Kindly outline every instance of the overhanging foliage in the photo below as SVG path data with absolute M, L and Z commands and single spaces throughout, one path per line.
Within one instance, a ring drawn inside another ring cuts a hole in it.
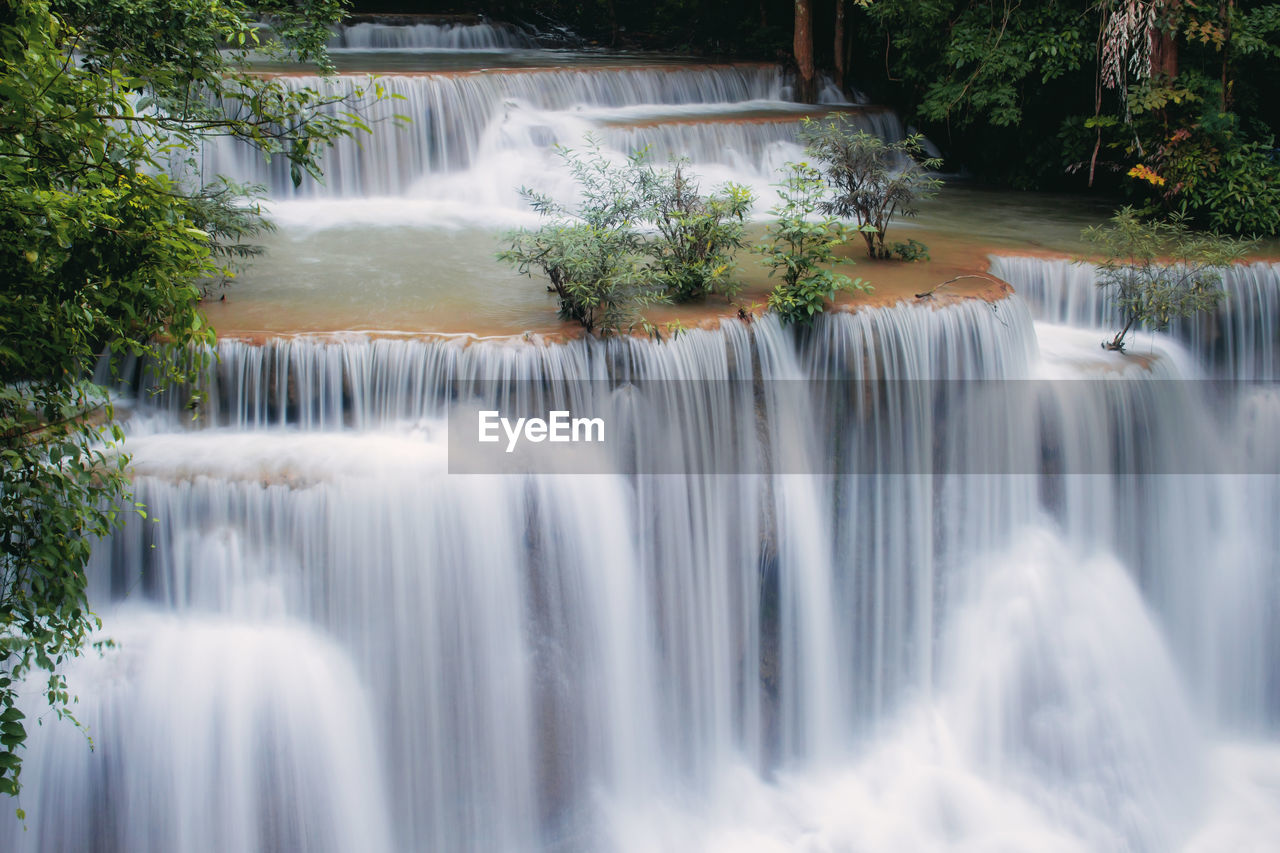
M 327 64 L 323 46 L 342 11 L 338 0 L 231 0 L 3 0 L 0 17 L 0 791 L 17 794 L 26 726 L 17 704 L 19 686 L 31 675 L 44 675 L 46 702 L 62 716 L 74 703 L 62 674 L 66 662 L 82 652 L 99 624 L 86 599 L 85 567 L 92 541 L 111 532 L 128 506 L 127 458 L 119 453 L 122 436 L 104 392 L 87 381 L 102 352 L 153 358 L 167 366 L 160 383 L 193 376 L 214 336 L 199 311 L 200 288 L 248 250 L 238 242 L 266 225 L 247 190 L 218 180 L 202 186 L 183 167 L 211 135 L 234 136 L 269 156 L 286 156 L 297 170 L 318 174 L 317 156 L 325 143 L 363 127 L 355 116 L 333 111 L 317 91 L 294 91 L 241 70 L 245 50 L 258 44 L 259 22 L 268 21 L 274 36 L 269 49 Z M 174 351 L 197 354 L 189 358 L 168 358 Z

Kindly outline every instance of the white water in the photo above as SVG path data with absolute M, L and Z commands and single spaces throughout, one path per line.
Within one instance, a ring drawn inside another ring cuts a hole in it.
M 29 830 L 0 814 L 0 849 L 18 851 L 386 850 L 499 851 L 1265 851 L 1280 837 L 1280 536 L 1277 532 L 1280 394 L 1173 380 L 1268 375 L 1275 367 L 1275 311 L 1225 357 L 1167 336 L 1137 336 L 1132 358 L 1100 350 L 1099 316 L 1045 306 L 1095 298 L 1055 263 L 1001 260 L 999 269 L 1026 294 L 995 303 L 901 306 L 826 317 L 803 335 L 767 319 L 688 332 L 669 342 L 291 338 L 260 345 L 222 341 L 201 420 L 193 424 L 180 396 L 138 401 L 129 429 L 137 495 L 150 511 L 94 551 L 91 595 L 119 649 L 78 662 L 69 676 L 95 751 L 73 727 L 49 721 L 34 732 L 24 773 Z M 650 133 L 617 122 L 698 104 L 782 98 L 774 70 L 694 68 L 401 78 L 418 105 L 449 104 L 438 126 L 459 159 L 437 175 L 421 141 L 337 152 L 331 187 L 365 197 L 450 178 L 456 209 L 488 211 L 485 193 L 537 176 L 545 114 L 622 134 Z M 681 476 L 628 476 L 621 452 L 586 475 L 450 476 L 444 405 L 452 380 L 513 405 L 545 393 L 586 402 L 599 388 L 606 384 L 629 453 L 669 460 Z M 694 158 L 748 178 L 776 139 L 737 161 L 716 149 L 718 122 L 673 132 L 708 141 Z M 954 380 L 1009 380 L 1027 393 L 974 399 L 949 391 Z M 845 410 L 799 379 L 866 383 Z M 758 393 L 743 400 L 693 380 L 742 380 Z M 301 223 L 346 200 L 295 201 Z M 1252 269 L 1260 300 L 1277 287 L 1275 266 Z M 1173 463 L 1198 454 L 1210 468 L 1189 474 Z M 662 380 L 646 398 L 623 384 Z
M 1280 341 L 1275 320 L 1280 313 L 1280 265 L 1273 263 L 1252 263 L 1224 271 L 1221 288 L 1224 296 L 1216 312 L 1209 317 L 1175 321 L 1170 334 L 1186 342 L 1219 376 L 1247 380 L 1276 378 L 1276 366 L 1280 361 Z M 993 273 L 1014 285 L 1031 306 L 1034 316 L 1052 322 L 1099 328 L 1124 325 L 1104 293 L 1098 286 L 1091 266 L 1062 260 L 1048 261 L 1027 258 L 1005 257 L 993 258 Z
M 1074 436 L 1060 451 L 1080 467 L 1099 456 L 1111 474 L 1056 476 L 947 473 L 826 478 L 784 473 L 725 476 L 448 476 L 439 391 L 451 377 L 568 383 L 577 378 L 973 378 L 1113 375 L 1118 356 L 1095 350 L 1091 333 L 1034 324 L 1016 297 L 999 304 L 893 308 L 832 317 L 801 341 L 769 320 L 686 333 L 674 342 L 476 343 L 353 339 L 224 345 L 207 428 L 184 429 L 161 409 L 131 441 L 140 498 L 160 524 L 137 521 L 95 554 L 95 596 L 123 649 L 79 666 L 76 681 L 98 752 L 65 726 L 38 732 L 27 809 L 42 814 L 38 832 L 13 835 L 13 849 L 65 849 L 86 836 L 116 838 L 107 849 L 198 849 L 223 842 L 201 819 L 247 828 L 236 849 L 273 849 L 270 837 L 322 827 L 326 840 L 361 832 L 361 849 L 872 849 L 1172 850 L 1203 836 L 1256 838 L 1222 790 L 1245 790 L 1273 827 L 1277 803 L 1234 751 L 1274 750 L 1280 704 L 1272 655 L 1276 630 L 1275 477 L 1122 476 L 1140 460 L 1122 434 L 1131 418 L 1162 454 L 1222 428 L 1190 398 L 1143 426 L 1144 378 L 1108 383 L 1117 393 L 1040 399 L 1045 433 L 1000 434 L 1004 411 L 931 424 L 907 397 L 865 411 L 875 429 L 818 418 L 797 435 L 776 410 L 768 446 L 835 473 L 836 446 L 860 445 L 906 458 L 938 449 L 986 459 L 1035 459 L 1045 435 Z M 647 422 L 651 452 L 682 453 L 691 472 L 754 412 L 711 405 L 681 423 Z M 316 748 L 299 754 L 253 703 L 283 714 L 328 707 L 343 723 L 308 717 Z M 118 715 L 163 714 L 185 745 L 166 749 L 154 726 L 131 728 Z M 1152 341 L 1161 378 L 1195 362 L 1169 341 Z M 177 775 L 127 808 L 107 793 Z M 323 804 L 352 796 L 354 785 L 378 807 L 334 814 Z M 143 666 L 199 678 L 200 690 L 143 675 Z M 249 783 L 283 773 L 313 786 L 254 789 Z M 280 766 L 268 774 L 244 758 L 251 742 Z M 190 738 L 247 724 L 266 727 L 206 742 Z M 317 667 L 267 673 L 317 649 Z M 193 808 L 200 796 L 220 802 L 219 819 Z M 216 794 L 239 783 L 258 794 Z
M 366 689 L 343 649 L 309 625 L 289 621 L 259 598 L 249 614 L 167 614 L 148 608 L 113 615 L 110 632 L 121 648 L 107 659 L 81 661 L 69 673 L 85 701 L 75 712 L 96 741 L 90 753 L 84 735 L 69 724 L 36 728 L 31 749 L 42 758 L 25 767 L 23 802 L 30 805 L 27 832 L 7 813 L 5 849 L 164 851 L 291 850 L 339 851 L 392 849 L 386 795 Z
M 528 220 L 530 208 L 517 192 L 525 184 L 565 200 L 573 199 L 574 186 L 552 145 L 582 148 L 589 133 L 597 137 L 607 155 L 618 159 L 647 147 L 659 165 L 674 155 L 687 156 L 708 187 L 731 179 L 749 183 L 762 198 L 758 211 L 767 210 L 777 167 L 801 154 L 795 137 L 806 110 L 791 102 L 791 87 L 779 67 L 762 65 L 711 65 L 484 71 L 383 77 L 377 81 L 391 97 L 359 107 L 376 132 L 341 141 L 323 157 L 325 183 L 307 177 L 294 189 L 283 157 L 269 163 L 234 139 L 209 145 L 200 164 L 205 176 L 219 173 L 267 186 L 275 199 L 334 199 L 328 206 L 275 203 L 271 210 L 286 226 L 361 221 L 388 224 L 492 224 Z M 282 78 L 287 86 L 349 95 L 370 80 L 346 76 L 330 80 L 312 77 Z M 895 115 L 881 110 L 866 110 L 857 120 L 870 131 L 895 139 L 904 133 Z M 838 94 L 827 93 L 827 102 L 844 101 Z
M 514 27 L 483 22 L 468 23 L 454 22 L 438 22 L 397 25 L 374 22 L 362 22 L 339 27 L 330 43 L 330 50 L 393 50 L 490 51 L 506 49 L 534 47 L 534 39 Z

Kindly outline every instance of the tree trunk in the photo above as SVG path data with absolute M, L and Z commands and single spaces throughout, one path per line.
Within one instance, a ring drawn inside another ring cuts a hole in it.
M 611 32 L 611 40 L 610 45 L 616 47 L 618 41 L 619 31 L 619 27 L 615 0 L 607 0 L 606 6 L 610 24 Z
M 1177 77 L 1178 71 L 1178 49 L 1173 33 L 1158 29 L 1153 29 L 1152 33 L 1151 58 L 1151 79 L 1171 80 Z
M 1231 24 L 1235 4 L 1234 0 L 1228 0 L 1228 2 L 1220 3 L 1220 13 L 1224 34 L 1224 40 L 1222 48 L 1221 92 L 1221 109 L 1225 112 L 1231 109 L 1232 103 L 1232 82 L 1230 73 L 1232 28 Z
M 845 0 L 836 0 L 836 10 L 834 44 L 835 85 L 843 92 L 845 84 L 845 22 L 846 4 Z
M 1138 318 L 1137 314 L 1131 314 L 1123 329 L 1109 342 L 1103 342 L 1101 347 L 1107 350 L 1123 353 L 1125 350 L 1124 339 L 1128 332 L 1134 325 Z
M 817 99 L 817 92 L 813 53 L 811 0 L 795 0 L 795 25 L 793 47 L 794 56 L 798 72 L 797 91 L 798 100 L 805 103 L 814 103 Z
M 1170 82 L 1178 75 L 1178 47 L 1176 41 L 1176 21 L 1180 3 L 1174 0 L 1167 3 L 1164 19 L 1151 28 L 1149 32 L 1151 50 L 1150 67 L 1150 76 L 1153 81 L 1162 78 Z
M 854 45 L 852 37 L 845 39 L 843 68 L 847 70 L 851 68 L 852 64 Z M 888 58 L 886 53 L 886 74 L 888 74 Z M 888 48 L 888 44 L 886 42 L 886 52 Z M 890 74 L 890 79 L 893 79 Z

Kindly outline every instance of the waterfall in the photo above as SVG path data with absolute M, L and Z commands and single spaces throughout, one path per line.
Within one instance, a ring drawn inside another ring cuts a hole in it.
M 5 849 L 111 850 L 148 852 L 244 850 L 390 851 L 393 847 L 368 698 L 346 652 L 305 624 L 269 617 L 251 623 L 226 614 L 163 614 L 150 609 L 113 615 L 111 631 L 121 650 L 102 660 L 92 656 L 72 666 L 69 675 L 84 701 L 74 709 L 86 732 L 68 725 L 32 727 L 28 749 L 43 757 L 23 770 L 24 802 L 34 802 L 25 832 L 9 810 L 0 821 Z
M 786 157 L 769 157 L 775 150 L 791 154 L 798 137 L 799 117 L 786 120 L 745 118 L 736 120 L 731 113 L 724 120 L 681 121 L 625 124 L 607 128 L 602 135 L 607 145 L 620 151 L 633 152 L 647 148 L 659 163 L 675 156 L 685 156 L 700 166 L 718 164 L 733 167 L 736 174 L 769 178 Z M 892 142 L 902 140 L 905 132 L 896 114 L 885 110 L 867 109 L 850 113 L 854 127 Z
M 469 23 L 447 21 L 404 25 L 373 22 L 361 22 L 340 26 L 329 45 L 331 50 L 410 50 L 485 51 L 534 47 L 534 40 L 514 27 L 481 22 Z
M 748 840 L 794 846 L 806 835 L 887 850 L 983 836 L 1006 818 L 1021 845 L 1038 849 L 1171 850 L 1191 834 L 1215 731 L 1270 738 L 1280 726 L 1280 682 L 1268 661 L 1278 630 L 1280 548 L 1264 520 L 1277 504 L 1276 477 L 1148 473 L 1170 454 L 1205 444 L 1225 472 L 1239 443 L 1223 424 L 1272 430 L 1280 406 L 1249 398 L 1250 417 L 1220 421 L 1178 370 L 1193 361 L 1170 340 L 1151 341 L 1152 360 L 1115 381 L 1117 355 L 1098 351 L 1088 333 L 1038 325 L 1018 296 L 994 304 L 910 305 L 829 315 L 800 335 L 767 318 L 686 332 L 674 340 L 396 340 L 356 336 L 220 343 L 205 416 L 192 425 L 173 400 L 140 401 L 131 438 L 137 496 L 159 523 L 137 519 L 93 554 L 93 598 L 121 649 L 80 662 L 72 676 L 99 752 L 88 755 L 73 728 L 36 732 L 27 810 L 42 815 L 38 833 L 12 829 L 10 850 L 67 849 L 92 836 L 111 849 L 275 849 L 315 831 L 338 850 L 357 832 L 363 848 L 464 850 L 737 848 Z M 460 384 L 515 405 L 528 390 L 640 389 L 610 412 L 639 424 L 629 446 L 678 459 L 686 476 L 449 475 L 445 412 Z M 272 766 L 213 761 L 222 739 L 164 746 L 186 728 L 264 744 Z M 350 814 L 329 808 L 353 784 L 373 803 Z M 207 825 L 195 802 L 215 802 L 234 839 Z M 830 411 L 829 385 L 859 389 L 843 415 Z M 705 396 L 721 382 L 747 382 L 755 397 Z M 991 406 L 953 391 L 1014 386 Z M 875 824 L 847 823 L 824 785 Z M 707 471 L 727 452 L 743 470 L 733 477 Z M 880 459 L 882 474 L 816 476 L 854 471 L 868 458 Z M 281 723 L 317 704 L 332 716 Z M 295 779 L 254 795 L 253 779 Z M 916 826 L 891 821 L 948 806 Z M 1045 447 L 1056 447 L 1058 474 L 1044 468 Z M 172 818 L 157 825 L 145 802 Z
M 357 335 L 278 338 L 259 344 L 229 339 L 218 343 L 199 424 L 245 429 L 293 427 L 305 430 L 370 429 L 444 415 L 450 382 L 543 383 L 564 386 L 611 380 L 749 380 L 762 371 L 767 380 L 806 375 L 822 379 L 1024 378 L 1037 348 L 1029 314 L 1020 299 L 992 305 L 982 302 L 956 304 L 934 312 L 907 307 L 834 314 L 816 327 L 812 336 L 797 347 L 770 316 L 753 325 L 724 321 L 717 330 L 690 329 L 669 342 L 624 335 L 607 339 L 579 338 L 562 344 L 518 339 L 477 340 L 468 338 L 387 338 Z M 160 409 L 180 421 L 187 400 L 184 390 L 138 401 L 141 406 Z M 769 359 L 758 372 L 754 358 Z M 132 379 L 145 387 L 145 376 Z
M 1227 270 L 1224 302 L 1212 318 L 1133 334 L 1129 355 L 1097 346 L 1115 319 L 1087 266 L 996 256 L 990 269 L 1017 291 L 1001 300 L 925 300 L 822 314 L 809 328 L 784 327 L 772 313 L 649 339 L 340 332 L 218 341 L 194 389 L 150 394 L 157 366 L 124 359 L 99 371 L 125 417 L 135 499 L 146 509 L 92 549 L 89 598 L 113 646 L 75 660 L 66 673 L 81 728 L 45 716 L 24 751 L 22 820 L 0 812 L 0 849 L 15 853 L 359 850 L 536 853 L 603 851 L 1006 850 L 1147 853 L 1269 849 L 1280 836 L 1280 455 L 1276 307 L 1277 263 Z M 277 222 L 350 251 L 352 311 L 384 295 L 387 249 L 401 241 L 448 271 L 395 276 L 408 306 L 434 275 L 463 292 L 485 268 L 448 263 L 500 226 L 530 221 L 521 185 L 569 202 L 576 190 L 552 148 L 596 137 L 605 158 L 686 156 L 706 187 L 734 179 L 765 195 L 780 163 L 799 157 L 799 123 L 840 112 L 886 140 L 904 136 L 897 116 L 824 88 L 821 107 L 796 104 L 780 67 L 537 51 L 522 30 L 483 22 L 356 23 L 334 33 L 339 63 L 393 53 L 399 73 L 378 80 L 396 98 L 356 106 L 377 134 L 340 141 L 323 159 L 327 180 L 293 186 L 281 157 L 267 164 L 231 139 L 208 144 L 200 168 L 266 186 Z M 539 416 L 556 407 L 601 418 L 610 436 L 561 474 L 533 449 L 506 468 L 476 450 L 476 412 Z M 334 286 L 313 243 L 280 241 L 308 286 L 262 300 L 281 316 Z M 366 81 L 283 74 L 281 85 L 347 96 Z M 41 710 L 45 684 L 23 685 L 30 720 Z
M 496 168 L 502 182 L 494 187 L 507 191 L 538 171 L 553 143 L 581 147 L 586 133 L 595 132 L 625 152 L 654 141 L 658 158 L 677 152 L 690 156 L 695 164 L 723 162 L 728 155 L 744 161 L 768 183 L 772 178 L 761 159 L 771 142 L 795 141 L 795 129 L 805 113 L 790 102 L 790 84 L 778 66 L 739 64 L 455 72 L 383 77 L 376 80 L 389 96 L 377 102 L 366 96 L 353 105 L 375 129 L 374 136 L 343 139 L 322 157 L 325 183 L 308 178 L 294 189 L 285 159 L 262 160 L 261 155 L 234 139 L 217 140 L 205 148 L 200 166 L 206 174 L 227 174 L 239 180 L 268 186 L 274 198 L 350 197 L 429 194 L 432 174 L 469 169 L 468 187 Z M 680 119 L 679 108 L 694 105 L 739 112 L 745 118 L 760 110 L 780 112 L 785 124 L 745 122 L 709 135 L 706 126 Z M 311 89 L 335 96 L 347 96 L 373 85 L 368 78 L 287 76 L 279 82 L 293 90 Z M 870 112 L 866 127 L 900 137 L 902 129 L 887 114 Z M 653 129 L 627 129 L 624 123 L 653 124 Z M 410 123 L 396 123 L 394 116 L 405 116 Z M 334 111 L 352 108 L 339 104 Z
M 1222 271 L 1223 298 L 1216 311 L 1208 316 L 1174 321 L 1170 333 L 1182 340 L 1224 377 L 1245 380 L 1274 379 L 1280 366 L 1280 263 L 1250 263 Z M 1033 258 L 993 257 L 993 273 L 1011 283 L 1029 304 L 1036 317 L 1052 323 L 1118 329 L 1124 325 L 1113 305 L 1098 286 L 1091 266 L 1064 260 L 1047 261 Z

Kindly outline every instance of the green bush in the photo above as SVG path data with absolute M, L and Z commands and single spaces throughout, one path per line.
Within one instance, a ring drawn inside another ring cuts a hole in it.
M 1101 116 L 1085 121 L 1085 128 L 1099 134 L 1100 168 L 1113 168 L 1127 177 L 1123 189 L 1147 212 L 1177 213 L 1198 227 L 1229 234 L 1259 236 L 1280 234 L 1280 165 L 1273 156 L 1273 141 L 1264 128 L 1245 129 L 1237 115 L 1224 109 L 1220 83 L 1188 71 L 1172 82 L 1147 83 L 1130 90 L 1128 101 L 1129 121 L 1112 116 Z
M 522 231 L 512 235 L 510 248 L 500 254 L 500 258 L 516 265 L 520 272 L 527 274 L 536 266 L 547 276 L 559 300 L 559 313 L 562 318 L 581 324 L 587 331 L 608 335 L 627 330 L 639 319 L 639 307 L 660 300 L 660 290 L 639 261 L 637 233 L 629 227 L 594 223 L 562 223 L 532 231 Z
M 520 191 L 538 213 L 550 221 L 535 230 L 522 229 L 508 233 L 503 239 L 509 246 L 497 256 L 528 276 L 536 270 L 546 276 L 558 298 L 560 317 L 581 324 L 588 331 L 608 335 L 628 331 L 636 325 L 643 306 L 662 301 L 691 301 L 716 292 L 729 297 L 739 289 L 733 252 L 744 244 L 744 220 L 753 200 L 749 189 L 730 183 L 709 196 L 700 195 L 695 178 L 686 175 L 683 161 L 659 169 L 650 163 L 644 150 L 619 163 L 611 161 L 590 136 L 584 150 L 558 149 L 578 187 L 579 203 L 571 209 L 526 187 Z
M 196 161 L 209 138 L 232 136 L 266 155 L 286 157 L 294 168 L 317 175 L 324 145 L 365 127 L 356 116 L 330 113 L 336 99 L 243 71 L 263 16 L 272 16 L 278 39 L 274 51 L 330 67 L 323 49 L 343 11 L 337 0 L 150 0 L 15 0 L 0 7 L 0 275 L 0 663 L 0 794 L 19 794 L 23 749 L 31 726 L 56 717 L 72 718 L 74 700 L 63 674 L 70 661 L 92 646 L 100 623 L 90 608 L 85 570 L 93 543 L 117 529 L 132 505 L 126 457 L 119 452 L 123 435 L 105 391 L 88 381 L 103 350 L 162 363 L 158 385 L 196 379 L 213 335 L 198 307 L 202 286 L 230 272 L 235 260 L 252 252 L 240 242 L 266 227 L 251 193 L 215 178 L 203 186 L 171 176 L 173 163 Z M 17 707 L 20 684 L 43 698 L 28 721 Z
M 753 248 L 763 256 L 771 276 L 780 273 L 783 280 L 769 294 L 769 306 L 779 314 L 784 323 L 810 324 L 814 315 L 823 311 L 826 302 L 841 290 L 858 290 L 870 293 L 871 287 L 861 279 L 853 280 L 828 268 L 831 264 L 852 262 L 835 254 L 835 248 L 846 243 L 853 233 L 834 217 L 816 217 L 825 196 L 822 174 L 807 163 L 793 163 L 787 165 L 782 184 L 778 184 L 782 202 L 771 211 L 775 218 L 766 234 L 768 241 Z
M 1175 134 L 1158 150 L 1156 167 L 1169 188 L 1163 195 L 1167 206 L 1213 231 L 1256 236 L 1280 234 L 1280 165 L 1272 159 L 1270 145 L 1244 140 L 1234 131 L 1214 133 L 1199 128 L 1182 140 Z
M 910 238 L 907 242 L 895 242 L 892 249 L 892 255 L 906 262 L 929 261 L 930 257 L 927 246 L 921 242 Z
M 548 279 L 559 300 L 560 317 L 581 324 L 586 330 L 609 334 L 626 330 L 637 320 L 639 307 L 662 298 L 660 288 L 640 261 L 643 242 L 638 227 L 652 201 L 651 172 L 645 165 L 643 152 L 620 164 L 611 163 L 592 138 L 584 151 L 559 150 L 579 188 L 581 201 L 571 210 L 546 196 L 522 187 L 521 194 L 538 213 L 552 221 L 535 230 L 520 229 L 505 236 L 510 247 L 497 256 L 528 276 L 538 268 Z
M 684 162 L 678 162 L 658 174 L 652 184 L 654 196 L 650 214 L 659 236 L 646 242 L 645 251 L 653 263 L 655 279 L 666 296 L 677 302 L 697 300 L 715 292 L 731 298 L 741 287 L 734 274 L 736 270 L 734 252 L 744 246 L 745 218 L 755 200 L 750 190 L 740 185 L 728 184 L 708 197 L 700 195 L 695 181 L 684 174 Z
M 832 195 L 819 203 L 818 209 L 825 214 L 854 219 L 865 241 L 869 258 L 890 258 L 892 253 L 885 245 L 885 232 L 895 216 L 915 216 L 917 203 L 936 194 L 942 182 L 927 173 L 941 167 L 941 160 L 924 157 L 923 138 L 917 134 L 893 143 L 854 127 L 851 117 L 842 116 L 822 123 L 806 119 L 801 133 L 809 154 L 817 160 Z
M 1084 229 L 1085 238 L 1101 248 L 1105 259 L 1095 266 L 1098 286 L 1104 289 L 1120 310 L 1124 325 L 1111 340 L 1103 343 L 1105 350 L 1124 351 L 1124 337 L 1136 325 L 1141 324 L 1158 331 L 1167 327 L 1172 320 L 1213 309 L 1221 297 L 1221 269 L 1243 257 L 1250 244 L 1245 241 L 1194 231 L 1188 226 L 1185 217 L 1176 214 L 1167 219 L 1144 220 L 1134 209 L 1127 207 L 1119 211 L 1106 225 Z

